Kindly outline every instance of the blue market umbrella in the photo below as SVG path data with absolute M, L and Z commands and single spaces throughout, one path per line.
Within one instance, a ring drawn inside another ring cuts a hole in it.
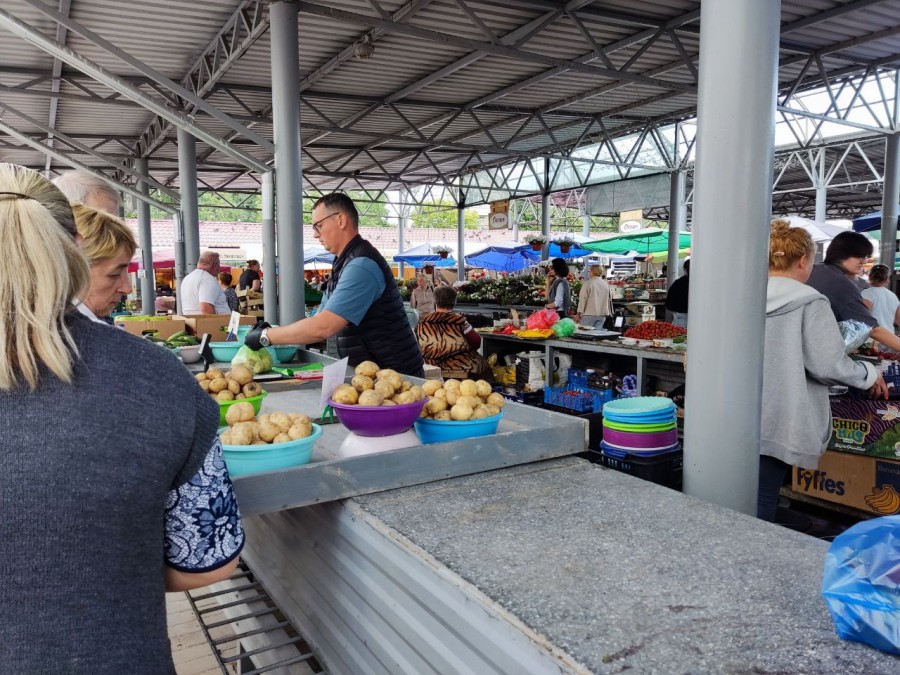
M 332 264 L 335 258 L 334 254 L 331 253 L 321 247 L 311 247 L 304 250 L 304 263 L 307 264 L 313 263 Z
M 454 257 L 441 258 L 440 254 L 433 251 L 433 244 L 425 243 L 406 250 L 398 254 L 393 257 L 394 262 L 401 262 L 412 266 L 417 269 L 427 265 L 441 268 L 446 267 L 456 267 L 456 261 Z
M 562 253 L 558 244 L 551 242 L 548 249 L 548 257 L 552 259 L 558 257 L 566 259 L 585 257 L 592 255 L 592 251 L 582 248 L 576 244 L 572 245 L 567 253 Z
M 880 230 L 883 216 L 882 212 L 880 210 L 860 217 L 852 221 L 852 229 L 857 232 L 866 232 L 874 230 Z M 900 225 L 900 218 L 898 218 L 898 225 Z
M 529 246 L 522 247 L 518 246 L 513 248 L 490 246 L 474 254 L 465 257 L 466 264 L 474 267 L 478 267 L 494 271 L 507 272 L 514 272 L 537 264 L 540 260 L 540 253 L 531 250 Z

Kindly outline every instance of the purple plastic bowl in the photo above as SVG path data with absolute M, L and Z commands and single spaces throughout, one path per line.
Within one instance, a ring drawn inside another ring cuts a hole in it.
M 670 446 L 678 441 L 678 433 L 677 429 L 662 432 L 640 433 L 619 431 L 608 428 L 603 428 L 603 439 L 611 444 L 624 447 L 643 448 L 657 448 Z
M 366 406 L 339 404 L 329 399 L 328 403 L 333 407 L 338 418 L 345 427 L 359 436 L 378 437 L 389 436 L 402 433 L 413 427 L 427 401 L 427 399 L 408 404 L 372 407 Z

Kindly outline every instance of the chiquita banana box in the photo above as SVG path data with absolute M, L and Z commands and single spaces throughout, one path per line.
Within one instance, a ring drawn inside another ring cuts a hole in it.
M 822 457 L 816 470 L 792 467 L 792 491 L 848 506 L 877 515 L 892 515 L 900 513 L 900 461 L 846 453 L 828 451 Z
M 900 400 L 896 401 L 857 399 L 831 399 L 832 433 L 827 449 L 838 451 L 900 460 Z

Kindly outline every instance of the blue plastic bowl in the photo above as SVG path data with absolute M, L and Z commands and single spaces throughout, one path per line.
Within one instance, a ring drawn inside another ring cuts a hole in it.
M 209 346 L 215 361 L 225 363 L 230 363 L 239 349 L 243 346 L 243 342 L 226 342 L 219 341 L 215 342 L 210 342 Z
M 423 444 L 428 444 L 452 441 L 468 438 L 490 435 L 496 433 L 500 421 L 503 415 L 502 411 L 497 415 L 476 420 L 462 421 L 447 421 L 424 418 L 417 419 L 414 426 L 417 433 Z
M 296 346 L 281 345 L 279 346 L 273 346 L 265 348 L 273 355 L 273 360 L 276 364 L 289 362 L 294 356 L 297 350 Z
M 322 428 L 313 422 L 311 435 L 305 438 L 278 444 L 240 446 L 223 444 L 223 454 L 230 477 L 236 477 L 299 466 L 306 464 L 310 461 L 316 440 L 322 435 Z M 229 427 L 221 427 L 220 433 L 224 431 Z

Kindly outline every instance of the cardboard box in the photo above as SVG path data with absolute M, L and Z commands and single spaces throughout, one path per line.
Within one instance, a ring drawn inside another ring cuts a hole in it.
M 114 324 L 117 328 L 121 328 L 134 335 L 141 336 L 146 331 L 155 330 L 158 338 L 166 339 L 178 332 L 186 330 L 186 324 L 184 320 L 179 317 L 160 317 L 153 319 L 141 319 L 125 317 L 115 317 Z
M 900 462 L 868 456 L 828 451 L 821 457 L 817 471 L 792 467 L 792 489 L 799 493 L 848 506 L 880 516 L 900 513 Z
M 199 314 L 197 315 L 188 315 L 176 317 L 184 321 L 189 333 L 198 337 L 205 333 L 209 333 L 211 337 L 209 341 L 224 341 L 227 333 L 222 329 L 227 328 L 231 315 L 229 314 Z M 254 325 L 259 319 L 253 316 L 241 316 L 240 325 Z
M 900 459 L 900 401 L 886 401 L 880 400 L 831 398 L 832 434 L 828 446 L 829 450 L 893 459 Z

